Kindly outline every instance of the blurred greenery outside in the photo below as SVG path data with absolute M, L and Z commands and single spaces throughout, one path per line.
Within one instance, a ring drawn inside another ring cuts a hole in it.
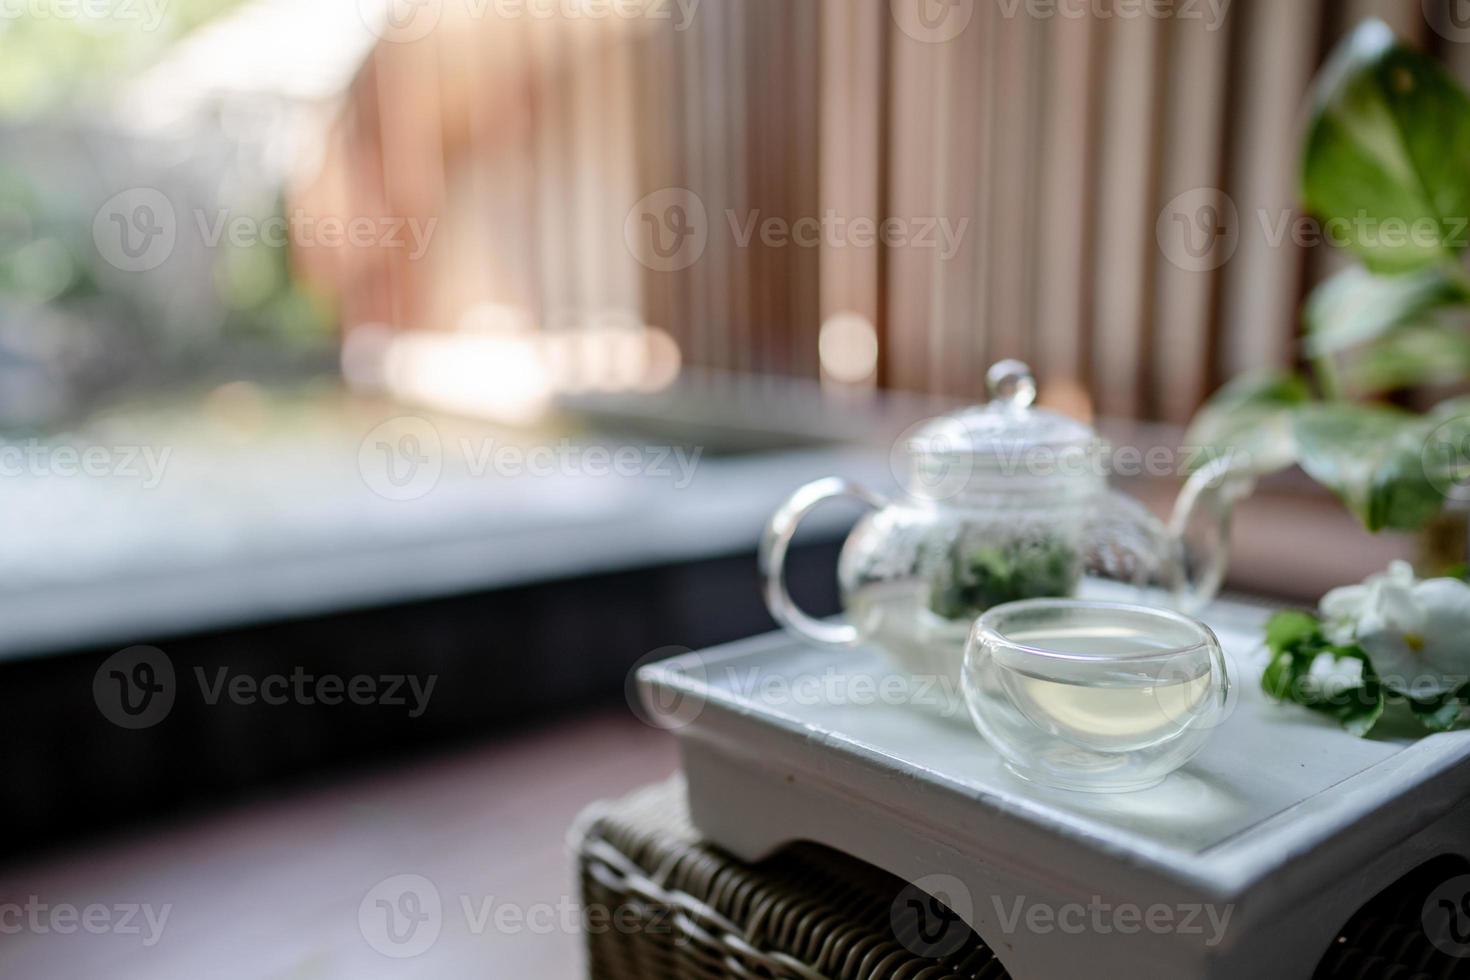
M 120 400 L 202 389 L 244 377 L 265 381 L 284 374 L 315 374 L 329 363 L 335 337 L 333 311 L 292 280 L 290 249 L 258 242 L 241 248 L 224 239 L 207 257 L 211 282 L 189 284 L 206 302 L 181 300 L 166 273 L 122 274 L 106 265 L 91 236 L 98 202 L 83 188 L 59 186 L 29 163 L 18 166 L 0 157 L 0 388 L 12 386 L 10 400 L 0 390 L 0 433 L 38 430 L 69 422 Z M 187 32 L 239 5 L 243 0 L 24 0 L 0 9 L 0 33 L 0 131 L 25 142 L 29 127 L 107 131 L 108 96 L 129 78 L 147 69 Z M 245 200 L 220 198 L 216 207 L 262 220 L 286 213 L 280 187 L 263 194 L 257 187 Z M 79 19 L 75 13 L 99 8 L 129 13 L 118 20 Z M 27 400 L 60 387 L 64 394 L 39 398 L 41 407 L 30 412 Z M 180 213 L 180 251 L 187 247 L 185 230 L 194 217 Z M 220 133 L 199 132 L 200 145 L 221 140 Z M 160 19 L 156 30 L 144 29 L 156 12 Z
M 11 0 L 0 10 L 17 12 L 12 16 L 0 15 L 0 117 L 15 119 L 66 111 L 104 94 L 109 84 L 149 66 L 175 41 L 200 25 L 241 4 L 243 0 Z M 155 10 L 159 23 L 152 29 Z M 101 10 L 109 16 L 94 16 Z

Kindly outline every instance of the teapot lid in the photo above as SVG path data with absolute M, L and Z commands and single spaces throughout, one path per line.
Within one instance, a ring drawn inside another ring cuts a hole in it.
M 1005 360 L 994 365 L 986 374 L 990 400 L 986 405 L 967 408 L 926 423 L 907 441 L 916 491 L 931 497 L 937 484 L 948 485 L 953 493 L 962 490 L 1034 490 L 1039 488 L 1090 487 L 1102 471 L 1093 465 L 1104 449 L 1096 430 L 1068 416 L 1034 406 L 1038 387 L 1029 367 L 1019 360 Z

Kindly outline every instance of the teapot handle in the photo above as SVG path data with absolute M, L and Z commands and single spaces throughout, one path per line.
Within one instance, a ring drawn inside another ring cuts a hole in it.
M 1177 543 L 1182 560 L 1186 553 L 1188 536 L 1203 506 L 1208 513 L 1203 528 L 1205 538 L 1201 545 L 1203 566 L 1190 574 L 1186 587 L 1182 612 L 1196 612 L 1216 596 L 1224 582 L 1228 567 L 1231 515 L 1236 504 L 1255 491 L 1255 474 L 1233 467 L 1231 457 L 1222 456 L 1197 470 L 1188 479 L 1177 500 L 1168 527 L 1170 537 Z
M 773 515 L 766 527 L 760 543 L 759 564 L 764 598 L 771 615 L 786 629 L 804 638 L 820 644 L 845 647 L 855 645 L 860 639 L 859 631 L 850 623 L 823 622 L 802 611 L 791 597 L 784 578 L 784 564 L 790 544 L 801 520 L 823 502 L 841 497 L 855 498 L 874 510 L 883 508 L 887 502 L 880 496 L 855 483 L 839 478 L 827 478 L 810 483 L 797 490 Z

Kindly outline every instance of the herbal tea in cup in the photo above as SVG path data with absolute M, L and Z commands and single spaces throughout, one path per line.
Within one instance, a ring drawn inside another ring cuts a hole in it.
M 1225 660 L 1216 636 L 1206 625 L 1180 614 L 1139 606 L 1071 600 L 1040 599 L 998 606 L 980 617 L 970 634 L 964 662 L 963 691 L 973 720 L 1010 770 L 1026 779 L 1066 789 L 1096 792 L 1124 792 L 1152 787 L 1196 755 L 1223 717 L 1229 688 Z

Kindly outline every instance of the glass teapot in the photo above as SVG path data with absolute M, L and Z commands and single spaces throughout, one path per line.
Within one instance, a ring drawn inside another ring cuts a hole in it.
M 922 424 L 901 446 L 907 462 L 903 496 L 893 501 L 840 477 L 820 480 L 800 488 L 772 517 L 761 540 L 759 560 L 766 602 L 774 618 L 791 632 L 819 644 L 846 647 L 866 642 L 879 648 L 910 674 L 958 679 L 969 629 L 978 615 L 1001 603 L 1041 597 L 1073 597 L 1142 603 L 1193 612 L 1214 598 L 1225 576 L 1232 506 L 1254 488 L 1249 475 L 1231 470 L 1224 456 L 1195 471 L 1184 486 L 1167 525 L 1106 483 L 1110 450 L 1094 429 L 1064 415 L 1033 407 L 1038 388 L 1026 364 L 1005 360 L 987 374 L 991 402 Z M 849 535 L 839 557 L 838 574 L 845 615 L 842 621 L 823 621 L 806 614 L 793 601 L 784 582 L 783 564 L 798 523 L 819 504 L 837 497 L 853 497 L 871 508 Z

